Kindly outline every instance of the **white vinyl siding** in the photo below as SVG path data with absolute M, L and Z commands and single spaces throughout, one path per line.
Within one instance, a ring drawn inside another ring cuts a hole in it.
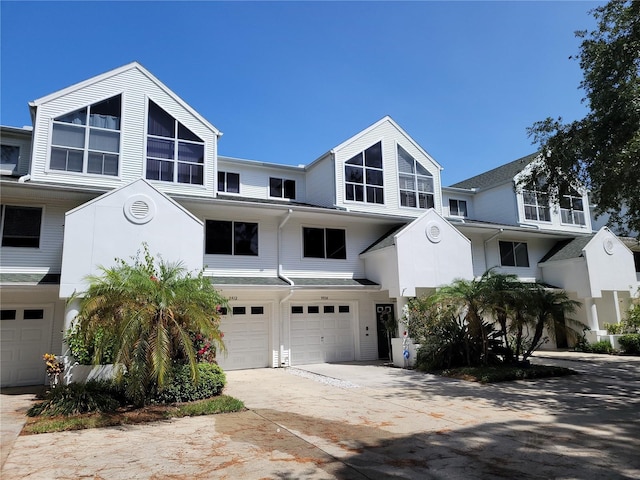
M 488 268 L 497 267 L 498 271 L 504 273 L 515 274 L 522 279 L 527 280 L 542 279 L 542 273 L 538 265 L 539 260 L 556 244 L 557 239 L 551 239 L 516 236 L 505 233 L 492 240 L 485 245 Z M 499 243 L 500 241 L 507 242 L 522 242 L 526 243 L 527 247 L 529 266 L 525 267 L 501 266 Z
M 480 219 L 484 221 L 508 224 L 518 224 L 518 204 L 516 200 L 516 195 L 514 191 L 514 185 L 511 183 L 506 183 L 491 189 L 477 193 L 474 198 L 474 218 Z
M 281 259 L 283 266 L 284 274 L 295 281 L 295 277 L 308 278 L 365 278 L 364 262 L 360 259 L 359 254 L 378 238 L 388 230 L 387 226 L 376 223 L 355 222 L 345 219 L 342 223 L 339 218 L 333 220 L 325 218 L 321 220 L 301 219 L 294 217 L 283 227 L 282 244 L 282 251 L 287 253 Z M 303 253 L 303 227 L 344 229 L 346 238 L 346 259 L 304 258 Z
M 258 256 L 205 254 L 203 262 L 206 276 L 274 277 L 277 275 L 277 228 L 280 217 L 268 216 L 261 216 L 252 209 L 236 210 L 236 214 L 230 211 L 203 207 L 202 205 L 194 205 L 184 204 L 186 208 L 203 221 L 212 220 L 239 222 L 249 222 L 258 224 Z M 203 245 L 205 240 L 203 235 Z
M 223 171 L 229 171 L 239 173 L 240 177 L 240 196 L 265 200 L 271 200 L 275 202 L 287 202 L 291 200 L 283 197 L 278 198 L 270 196 L 270 178 L 277 178 L 295 181 L 295 202 L 305 202 L 306 193 L 305 190 L 305 176 L 302 170 L 287 168 L 283 168 L 264 166 L 256 162 L 240 160 L 235 162 L 224 159 L 219 161 L 218 170 Z M 224 192 L 217 192 L 223 195 Z
M 170 184 L 163 182 L 152 182 L 162 192 L 195 195 L 213 196 L 218 179 L 213 176 L 217 137 L 213 130 L 181 105 L 167 91 L 137 68 L 132 68 L 104 78 L 98 82 L 83 86 L 51 99 L 37 107 L 37 116 L 34 128 L 32 180 L 58 183 L 77 183 L 80 177 L 83 185 L 90 186 L 117 187 L 144 177 L 146 153 L 146 135 L 147 103 L 151 99 L 177 120 L 205 141 L 205 160 L 204 185 Z M 108 178 L 104 176 L 76 175 L 72 173 L 48 169 L 51 145 L 52 119 L 117 95 L 122 95 L 121 144 L 119 178 Z
M 65 212 L 73 206 L 68 203 L 48 201 L 45 208 L 41 203 L 28 204 L 23 200 L 18 202 L 22 206 L 29 206 L 43 208 L 39 247 L 35 248 L 15 247 L 0 247 L 0 255 L 2 259 L 1 271 L 5 273 L 59 273 L 61 265 L 64 217 Z M 17 204 L 13 200 L 10 204 Z
M 327 154 L 322 159 L 317 161 L 306 173 L 306 201 L 311 204 L 328 207 L 335 205 L 336 201 L 336 182 L 333 158 L 331 154 Z
M 17 165 L 10 174 L 17 175 L 26 175 L 29 171 L 29 165 L 31 153 L 31 131 L 25 129 L 24 134 L 11 132 L 13 131 L 3 130 L 1 136 L 2 137 L 1 141 L 2 145 L 6 145 L 16 147 L 19 149 L 19 156 Z

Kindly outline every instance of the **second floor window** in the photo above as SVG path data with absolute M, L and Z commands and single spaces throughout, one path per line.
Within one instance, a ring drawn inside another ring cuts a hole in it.
M 380 141 L 350 159 L 345 164 L 345 196 L 346 200 L 370 203 L 384 204 L 382 145 Z
M 456 216 L 467 217 L 467 202 L 463 200 L 449 199 L 450 213 L 451 216 Z
M 240 193 L 240 182 L 239 178 L 241 176 L 237 173 L 233 173 L 229 172 L 219 171 L 218 174 L 218 192 L 236 193 Z
M 254 256 L 258 256 L 258 224 L 249 222 L 218 221 L 214 220 L 206 220 L 206 226 L 205 253 L 210 254 L 229 255 Z
M 545 221 L 549 222 L 551 220 L 550 213 L 550 208 L 548 190 L 544 181 L 538 180 L 530 184 L 522 190 L 525 218 L 528 220 L 541 221 Z
M 518 267 L 529 267 L 528 251 L 526 243 L 522 242 L 500 241 L 499 244 L 500 257 L 501 261 L 501 266 Z
M 303 253 L 304 257 L 311 258 L 340 259 L 346 259 L 346 235 L 345 230 L 341 229 L 321 228 L 313 228 L 303 227 Z
M 292 199 L 296 199 L 296 190 L 295 181 L 293 180 L 271 177 L 269 185 L 269 193 L 270 197 Z
M 1 210 L 2 215 L 0 227 L 2 231 L 1 235 L 2 239 L 1 245 L 4 247 L 16 247 L 39 248 L 41 231 L 42 215 L 42 208 L 36 207 L 31 207 L 4 205 Z
M 566 194 L 560 196 L 559 200 L 562 223 L 578 225 L 585 225 L 585 217 L 582 197 L 577 195 Z
M 13 171 L 17 166 L 19 161 L 20 153 L 20 149 L 18 146 L 1 144 L 1 152 L 0 169 Z
M 51 147 L 50 169 L 72 172 L 117 176 L 119 171 L 120 130 L 121 126 L 121 95 L 106 100 L 58 117 L 53 120 Z
M 400 194 L 400 202 L 403 207 L 411 207 L 425 209 L 434 208 L 434 183 L 433 176 L 418 162 L 406 151 L 402 147 L 398 146 L 398 163 Z
M 204 185 L 204 141 L 153 102 L 149 100 L 147 139 L 147 155 L 146 178 L 152 180 L 180 183 Z

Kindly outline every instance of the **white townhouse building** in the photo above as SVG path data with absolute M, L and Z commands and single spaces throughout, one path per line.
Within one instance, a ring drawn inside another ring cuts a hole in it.
M 221 321 L 229 356 L 219 360 L 224 369 L 275 367 L 324 362 L 388 358 L 388 342 L 380 319 L 385 312 L 399 318 L 406 301 L 459 278 L 471 279 L 491 267 L 564 290 L 584 304 L 577 316 L 597 337 L 604 322 L 620 321 L 638 284 L 638 258 L 629 247 L 607 227 L 593 232 L 587 192 L 563 192 L 559 205 L 550 205 L 542 183 L 520 191 L 515 185 L 519 175 L 536 159 L 534 154 L 446 188 L 441 185 L 441 166 L 390 117 L 383 118 L 307 165 L 298 167 L 218 156 L 220 131 L 136 61 L 29 103 L 33 127 L 0 127 L 2 151 L 0 248 L 1 342 L 1 386 L 40 384 L 45 380 L 42 353 L 63 353 L 63 334 L 75 316 L 77 304 L 67 299 L 86 288 L 86 276 L 114 264 L 114 258 L 132 258 L 146 241 L 152 253 L 170 261 L 181 261 L 191 270 L 202 270 L 231 302 Z M 559 348 L 567 342 L 558 336 Z

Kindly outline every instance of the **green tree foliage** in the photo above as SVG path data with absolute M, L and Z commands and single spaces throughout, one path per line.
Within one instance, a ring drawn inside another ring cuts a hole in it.
M 544 165 L 534 175 L 543 174 L 553 188 L 550 193 L 553 199 L 561 192 L 576 184 L 582 185 L 590 190 L 597 214 L 607 213 L 622 232 L 640 231 L 640 133 L 640 1 L 614 0 L 591 11 L 598 23 L 596 30 L 575 32 L 582 41 L 578 58 L 584 77 L 580 85 L 586 95 L 585 101 L 590 111 L 584 118 L 570 123 L 563 123 L 562 118 L 549 118 L 535 123 L 528 131 L 534 142 L 539 145 Z
M 486 271 L 481 278 L 472 280 L 457 280 L 430 296 L 412 299 L 408 304 L 404 318 L 412 338 L 422 346 L 417 357 L 420 364 L 427 369 L 483 365 L 501 362 L 509 364 L 525 361 L 553 335 L 557 325 L 565 326 L 565 322 L 572 322 L 567 316 L 578 308 L 579 302 L 569 299 L 564 291 L 545 288 L 536 284 L 520 282 L 515 276 L 498 273 L 493 270 Z
M 118 381 L 124 381 L 128 398 L 141 405 L 171 382 L 174 363 L 188 364 L 193 382 L 198 382 L 197 353 L 192 340 L 193 333 L 198 333 L 215 343 L 218 352 L 224 351 L 224 345 L 219 327 L 221 306 L 226 306 L 227 302 L 203 275 L 191 276 L 180 263 L 170 263 L 160 259 L 157 263 L 144 244 L 143 259 L 139 254 L 129 263 L 119 259 L 114 267 L 102 268 L 102 275 L 89 277 L 89 288 L 79 296 L 80 308 L 74 327 L 86 343 L 93 345 L 94 363 L 98 363 L 108 348 L 113 350 L 114 363 L 123 366 L 127 374 L 118 376 Z

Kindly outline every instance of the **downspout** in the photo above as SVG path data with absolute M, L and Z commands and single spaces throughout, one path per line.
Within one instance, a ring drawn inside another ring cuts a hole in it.
M 289 352 L 287 352 L 285 356 L 284 319 L 283 305 L 294 295 L 294 289 L 291 288 L 288 295 L 283 298 L 279 303 L 279 366 L 284 367 L 289 366 L 290 362 Z M 277 260 L 278 264 L 277 273 L 278 277 L 286 281 L 292 287 L 294 286 L 294 282 L 283 274 L 280 252 L 281 248 L 282 234 L 282 229 L 288 221 L 292 215 L 293 211 L 292 209 L 288 209 L 288 211 L 278 226 L 277 233 Z
M 278 227 L 277 234 L 277 260 L 278 264 L 277 273 L 278 277 L 284 280 L 292 286 L 294 285 L 294 282 L 283 274 L 282 264 L 280 259 L 281 257 L 280 253 L 282 237 L 281 232 L 284 226 L 288 221 L 293 213 L 293 209 L 288 209 L 288 211 L 281 222 Z
M 31 175 L 29 174 L 27 174 L 18 178 L 18 183 L 25 183 L 25 182 L 30 180 L 31 179 Z
M 484 245 L 484 249 L 483 247 L 484 253 L 485 267 L 485 271 L 489 269 L 488 265 L 487 252 L 487 244 L 491 241 L 498 237 L 504 231 L 501 227 L 497 232 L 486 240 L 485 239 Z

